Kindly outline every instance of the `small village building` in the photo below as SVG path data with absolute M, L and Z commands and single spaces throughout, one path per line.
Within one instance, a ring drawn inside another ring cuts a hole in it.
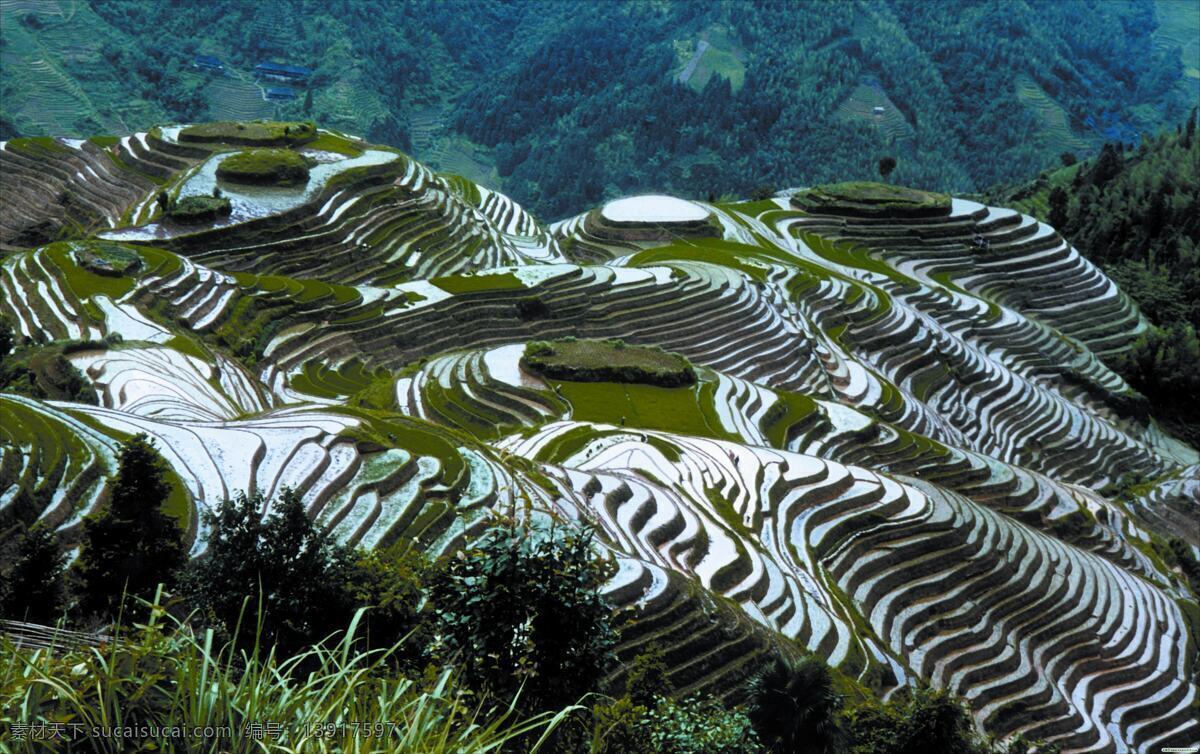
M 267 99 L 281 101 L 292 100 L 296 99 L 296 92 L 293 88 L 284 86 L 278 87 L 270 87 L 266 89 L 265 95 Z
M 194 67 L 207 70 L 216 71 L 224 71 L 223 63 L 217 57 L 209 55 L 197 55 L 194 59 Z
M 282 64 L 271 62 L 263 62 L 255 66 L 254 71 L 256 76 L 283 81 L 303 81 L 310 77 L 313 69 L 307 67 Z

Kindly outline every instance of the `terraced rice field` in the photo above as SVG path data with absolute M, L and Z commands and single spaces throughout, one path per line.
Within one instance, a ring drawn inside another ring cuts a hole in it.
M 231 120 L 235 121 L 265 119 L 270 118 L 274 112 L 274 106 L 263 98 L 261 88 L 251 80 L 214 75 L 203 91 L 209 107 L 209 114 L 215 120 Z
M 1140 398 L 1098 357 L 1123 352 L 1147 325 L 1132 301 L 1052 228 L 1014 211 L 951 198 L 827 190 L 720 206 L 665 197 L 629 197 L 547 226 L 503 195 L 460 176 L 442 175 L 406 155 L 326 131 L 310 149 L 329 165 L 325 179 L 284 203 L 269 195 L 233 222 L 152 236 L 158 191 L 183 192 L 224 145 L 183 145 L 169 128 L 91 141 L 19 139 L 1 143 L 0 310 L 26 348 L 78 340 L 67 357 L 99 396 L 98 406 L 0 393 L 0 534 L 41 518 L 74 540 L 80 518 L 102 500 L 118 443 L 136 432 L 152 436 L 171 467 L 194 554 L 206 548 L 198 512 L 239 491 L 299 490 L 313 518 L 345 541 L 371 547 L 406 540 L 437 554 L 456 550 L 481 533 L 494 512 L 596 527 L 598 548 L 618 566 L 605 589 L 625 624 L 619 654 L 630 659 L 651 641 L 665 647 L 672 681 L 682 690 L 739 700 L 758 656 L 812 651 L 879 694 L 924 681 L 966 697 L 981 731 L 1051 740 L 1067 752 L 1154 752 L 1200 740 L 1196 682 L 1200 605 L 1163 555 L 1164 535 L 1180 536 L 1200 556 L 1200 535 L 1167 526 L 1196 512 L 1200 456 L 1149 419 Z M 541 378 L 519 365 L 527 343 L 568 337 L 653 346 L 688 359 L 697 379 L 680 386 Z M 141 261 L 126 274 L 99 273 L 87 260 L 117 248 Z M 375 151 L 391 159 L 359 165 L 352 156 Z M 1144 480 L 1128 498 L 1112 493 L 1134 477 Z
M 702 91 L 713 76 L 719 76 L 729 81 L 733 92 L 741 90 L 745 75 L 745 53 L 730 35 L 729 31 L 723 27 L 711 27 L 704 31 L 677 77 L 678 81 L 691 87 L 697 91 Z
M 6 0 L 0 3 L 0 63 L 4 69 L 6 91 L 3 106 L 5 117 L 24 134 L 83 134 L 98 131 L 129 133 L 128 122 L 160 122 L 165 117 L 160 105 L 130 95 L 111 64 L 102 55 L 105 44 L 121 33 L 107 26 L 86 3 L 73 0 Z
M 1029 76 L 1022 74 L 1013 81 L 1018 99 L 1036 114 L 1043 127 L 1043 138 L 1050 144 L 1065 150 L 1083 150 L 1090 148 L 1090 141 L 1076 134 L 1071 130 L 1067 112 L 1056 102 Z
M 1185 0 L 1155 0 L 1156 17 L 1159 22 L 1155 42 L 1158 49 L 1179 47 L 1185 76 L 1192 79 L 1200 79 L 1200 7 Z
M 885 143 L 893 143 L 912 138 L 915 131 L 879 84 L 871 82 L 865 82 L 859 84 L 835 111 L 835 116 L 844 119 L 863 121 L 876 127 Z M 876 108 L 882 108 L 882 112 L 878 112 Z

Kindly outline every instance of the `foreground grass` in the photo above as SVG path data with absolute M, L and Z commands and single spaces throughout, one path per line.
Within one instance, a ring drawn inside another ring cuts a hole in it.
M 452 669 L 431 670 L 418 680 L 400 676 L 388 666 L 389 651 L 358 652 L 353 641 L 361 610 L 340 642 L 315 647 L 288 660 L 260 650 L 236 653 L 227 643 L 218 647 L 211 629 L 198 636 L 155 606 L 147 623 L 125 630 L 108 645 L 68 650 L 20 649 L 0 637 L 0 718 L 8 723 L 0 732 L 0 750 L 16 752 L 72 751 L 115 752 L 119 751 L 343 753 L 404 752 L 474 754 L 502 751 L 538 751 L 550 734 L 575 708 L 519 720 L 511 706 L 499 709 L 459 688 Z M 60 737 L 47 740 L 52 730 Z

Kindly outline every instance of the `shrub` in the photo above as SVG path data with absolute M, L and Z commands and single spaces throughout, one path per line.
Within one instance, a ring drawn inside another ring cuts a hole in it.
M 166 478 L 167 466 L 145 434 L 139 434 L 130 439 L 122 448 L 109 502 L 101 510 L 84 519 L 83 541 L 77 566 L 81 582 L 80 609 L 84 615 L 114 616 L 125 594 L 146 598 L 154 594 L 158 584 L 172 585 L 186 555 L 182 533 L 174 520 L 161 511 L 172 490 Z
M 0 316 L 0 363 L 5 357 L 10 354 L 15 344 L 15 334 L 12 326 L 6 317 Z
M 368 608 L 362 619 L 364 644 L 372 649 L 395 647 L 391 659 L 393 664 L 414 673 L 423 667 L 423 648 L 428 642 L 428 629 L 422 622 L 419 610 L 423 596 L 423 584 L 429 565 L 423 555 L 415 549 L 396 547 L 357 552 L 346 587 L 353 605 Z
M 524 709 L 551 708 L 569 699 L 572 703 L 595 689 L 612 661 L 612 651 L 617 639 L 610 606 L 599 591 L 609 572 L 607 565 L 593 554 L 591 533 L 539 532 L 515 525 L 492 528 L 479 542 L 445 562 L 429 583 L 434 658 L 461 664 L 467 684 L 499 698 L 515 698 L 520 689 L 520 703 Z
M 881 177 L 886 180 L 890 174 L 894 171 L 897 166 L 897 159 L 892 156 L 885 156 L 879 160 L 878 166 L 878 170 Z
M 1200 406 L 1193 397 L 1200 394 L 1200 342 L 1194 328 L 1186 322 L 1177 322 L 1167 329 L 1152 327 L 1137 338 L 1128 352 L 1110 357 L 1111 366 L 1155 405 L 1165 423 L 1193 444 L 1200 443 Z
M 172 206 L 168 213 L 168 217 L 173 221 L 184 224 L 199 224 L 212 222 L 220 218 L 231 214 L 232 206 L 228 198 L 213 196 L 194 195 L 182 198 Z
M 543 300 L 535 296 L 520 298 L 516 303 L 516 307 L 519 318 L 523 321 L 528 321 L 551 318 L 553 316 L 550 308 Z
M 673 700 L 659 697 L 657 705 L 648 713 L 639 726 L 651 751 L 675 754 L 758 754 L 764 751 L 747 715 L 742 710 L 727 710 L 714 700 L 701 701 L 697 699 Z
M 299 153 L 284 148 L 265 148 L 244 150 L 226 158 L 218 165 L 216 173 L 218 179 L 236 183 L 260 185 L 295 186 L 307 183 L 309 176 L 309 165 Z

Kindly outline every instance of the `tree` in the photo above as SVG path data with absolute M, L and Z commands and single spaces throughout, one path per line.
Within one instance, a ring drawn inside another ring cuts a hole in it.
M 1060 161 L 1065 168 L 1076 164 L 1078 161 L 1077 155 L 1075 153 L 1067 151 L 1060 154 Z
M 14 329 L 6 317 L 0 317 L 0 361 L 12 351 L 15 343 Z
M 879 160 L 878 168 L 880 176 L 886 181 L 888 177 L 894 171 L 898 164 L 896 158 L 891 156 L 885 156 Z
M 1106 142 L 1091 172 L 1090 178 L 1097 187 L 1102 189 L 1106 184 L 1120 174 L 1123 167 L 1123 158 L 1119 149 L 1112 144 Z
M 65 559 L 54 534 L 48 527 L 38 523 L 19 536 L 15 544 L 15 556 L 12 561 L 12 566 L 0 581 L 0 616 L 10 619 L 49 624 L 56 622 L 63 612 L 66 592 L 64 575 Z
M 188 601 L 232 633 L 236 641 L 251 646 L 257 637 L 265 647 L 276 646 L 284 656 L 300 651 L 347 627 L 355 606 L 349 590 L 352 555 L 312 523 L 298 494 L 287 488 L 272 506 L 273 512 L 264 518 L 266 501 L 260 492 L 224 500 L 206 519 L 211 527 L 207 551 L 190 565 L 183 579 L 183 594 Z M 261 617 L 262 629 L 257 631 L 257 622 Z
M 1066 226 L 1068 218 L 1068 211 L 1069 198 L 1066 191 L 1061 187 L 1055 187 L 1050 193 L 1048 198 L 1049 206 L 1049 214 L 1048 216 L 1049 224 L 1061 232 Z
M 164 216 L 169 212 L 171 204 L 169 195 L 164 191 L 160 191 L 156 198 L 156 203 Z
M 519 691 L 521 706 L 527 710 L 547 709 L 578 700 L 594 689 L 611 664 L 617 638 L 611 608 L 600 592 L 610 569 L 592 553 L 592 533 L 539 532 L 515 525 L 490 529 L 478 543 L 453 557 L 430 579 L 429 592 L 435 659 L 459 663 L 469 686 L 492 694 L 498 699 L 514 699 Z
M 768 751 L 777 754 L 798 751 L 829 754 L 840 750 L 843 737 L 837 723 L 836 715 L 841 706 L 841 698 L 835 693 L 829 668 L 816 658 L 804 657 L 793 668 L 778 658 L 751 682 L 752 704 L 749 716 Z
M 79 606 L 84 615 L 114 616 L 124 595 L 151 599 L 158 584 L 173 585 L 186 556 L 182 533 L 175 521 L 161 510 L 172 489 L 166 477 L 167 467 L 146 435 L 140 433 L 125 443 L 120 453 L 117 473 L 112 481 L 111 499 L 99 512 L 85 519 L 78 569 L 82 585 Z M 131 602 L 127 607 L 137 611 Z

